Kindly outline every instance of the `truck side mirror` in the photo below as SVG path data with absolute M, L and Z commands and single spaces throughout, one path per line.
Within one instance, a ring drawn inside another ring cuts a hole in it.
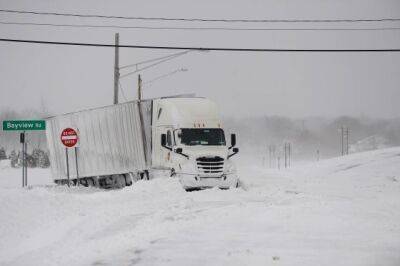
M 234 147 L 236 144 L 236 135 L 235 134 L 231 134 L 231 147 L 230 148 Z
M 166 134 L 161 134 L 161 145 L 162 147 L 166 147 L 166 141 L 167 137 L 166 139 Z
M 232 149 L 233 153 L 229 155 L 228 154 L 228 159 L 233 156 L 239 152 L 239 148 L 235 147 Z
M 188 160 L 189 158 L 189 156 L 188 155 L 183 153 L 183 149 L 181 148 L 177 148 L 173 151 L 175 151 L 175 153 L 179 154 L 187 158 Z

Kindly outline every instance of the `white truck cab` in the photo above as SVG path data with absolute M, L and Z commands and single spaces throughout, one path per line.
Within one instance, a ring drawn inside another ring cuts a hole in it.
M 230 144 L 226 139 L 225 134 L 220 121 L 215 103 L 207 99 L 191 97 L 192 98 L 163 98 L 153 100 L 152 129 L 152 169 L 169 169 L 171 176 L 178 177 L 185 190 L 192 190 L 213 187 L 226 188 L 237 187 L 239 183 L 235 165 L 230 158 L 240 151 L 235 147 L 236 143 L 236 138 L 234 134 L 231 135 Z

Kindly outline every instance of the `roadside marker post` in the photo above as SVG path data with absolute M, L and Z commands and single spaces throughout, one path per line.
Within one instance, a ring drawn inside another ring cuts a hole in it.
M 27 169 L 28 165 L 27 160 L 27 135 L 26 131 L 31 131 L 46 130 L 46 124 L 45 120 L 4 120 L 2 123 L 3 127 L 3 131 L 22 131 L 20 134 L 20 142 L 22 145 L 22 187 L 26 187 L 28 182 L 27 179 Z

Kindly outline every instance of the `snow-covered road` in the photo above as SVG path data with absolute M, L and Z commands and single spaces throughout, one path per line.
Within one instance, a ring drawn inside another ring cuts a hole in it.
M 20 171 L 1 166 L 0 174 L 0 265 L 231 265 L 400 265 L 400 148 L 392 148 L 300 165 L 284 171 L 266 169 L 249 164 L 239 166 L 245 189 L 222 190 L 214 189 L 188 193 L 183 190 L 178 181 L 172 178 L 159 178 L 149 181 L 139 182 L 122 190 L 107 191 L 78 187 L 68 188 L 51 185 L 49 170 L 31 170 L 29 182 L 34 185 L 28 189 L 20 188 Z

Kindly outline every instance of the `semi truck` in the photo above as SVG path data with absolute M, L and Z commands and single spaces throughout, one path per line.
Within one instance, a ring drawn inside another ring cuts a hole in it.
M 236 135 L 232 133 L 228 142 L 218 114 L 216 103 L 206 98 L 191 96 L 172 96 L 153 99 L 139 100 L 50 117 L 46 121 L 46 133 L 51 162 L 52 175 L 56 184 L 81 184 L 85 186 L 95 186 L 103 188 L 120 188 L 127 186 L 140 179 L 149 179 L 159 172 L 165 173 L 174 178 L 178 178 L 184 189 L 193 190 L 215 187 L 225 189 L 240 186 L 235 164 L 231 158 L 240 151 L 236 146 Z M 73 148 L 66 148 L 61 142 L 61 132 L 66 128 L 73 128 L 77 133 L 77 146 Z

